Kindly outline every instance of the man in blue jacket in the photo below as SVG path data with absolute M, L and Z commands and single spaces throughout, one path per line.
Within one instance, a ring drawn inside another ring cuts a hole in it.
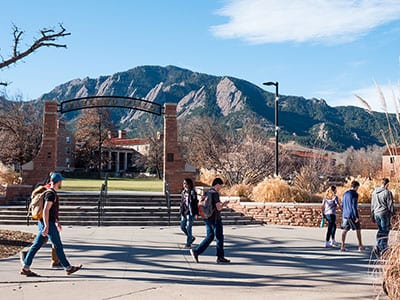
M 361 229 L 358 210 L 358 195 L 357 191 L 360 185 L 359 181 L 351 181 L 351 189 L 347 191 L 343 194 L 342 201 L 342 223 L 341 227 L 343 231 L 342 232 L 342 240 L 341 251 L 346 251 L 345 245 L 345 241 L 347 233 L 350 229 L 352 230 L 356 230 L 357 237 L 358 243 L 358 251 L 366 250 L 365 249 L 362 243 L 361 234 Z

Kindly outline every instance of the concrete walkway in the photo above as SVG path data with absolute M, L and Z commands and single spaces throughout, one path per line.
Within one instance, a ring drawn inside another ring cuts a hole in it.
M 20 264 L 18 255 L 0 261 L 0 299 L 94 299 L 98 300 L 153 299 L 281 299 L 388 299 L 381 294 L 379 275 L 374 269 L 374 261 L 370 261 L 370 251 L 362 252 L 357 251 L 355 232 L 348 232 L 348 252 L 342 253 L 337 248 L 329 249 L 322 248 L 325 229 L 276 226 L 258 226 L 224 227 L 226 256 L 232 260 L 231 264 L 215 264 L 215 243 L 200 257 L 200 264 L 194 263 L 187 249 L 183 249 L 184 237 L 177 227 L 64 227 L 62 234 L 66 255 L 72 264 L 84 264 L 84 268 L 71 276 L 66 276 L 62 269 L 53 269 L 49 268 L 51 251 L 49 244 L 39 251 L 32 265 L 32 270 L 40 274 L 39 278 L 30 278 L 20 275 Z M 372 249 L 376 230 L 362 230 L 364 244 Z M 28 226 L 0 226 L 4 229 L 12 229 L 36 233 L 36 225 Z M 193 228 L 197 244 L 204 236 L 204 226 L 198 226 Z M 340 228 L 337 233 L 338 240 L 341 234 Z

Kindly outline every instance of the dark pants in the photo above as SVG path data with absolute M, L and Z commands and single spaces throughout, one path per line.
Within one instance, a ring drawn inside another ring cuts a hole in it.
M 329 214 L 325 215 L 325 217 L 328 222 L 328 227 L 326 235 L 326 241 L 329 241 L 332 237 L 332 240 L 335 240 L 336 226 L 336 215 L 332 214 Z
M 216 254 L 218 258 L 223 258 L 224 256 L 224 241 L 222 221 L 220 218 L 211 220 L 206 219 L 204 220 L 206 228 L 206 236 L 202 241 L 194 250 L 198 255 L 199 255 L 204 252 L 213 240 L 216 239 Z

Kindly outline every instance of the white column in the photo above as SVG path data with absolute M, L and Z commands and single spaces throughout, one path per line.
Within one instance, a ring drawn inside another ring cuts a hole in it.
M 127 169 L 128 157 L 128 153 L 126 152 L 124 152 L 124 171 L 128 170 Z
M 108 152 L 108 159 L 109 157 L 108 162 L 108 168 L 106 169 L 111 170 L 112 166 L 112 153 L 110 149 Z
M 116 175 L 119 175 L 120 167 L 120 159 L 119 155 L 120 155 L 119 151 L 116 151 L 116 156 L 115 171 Z

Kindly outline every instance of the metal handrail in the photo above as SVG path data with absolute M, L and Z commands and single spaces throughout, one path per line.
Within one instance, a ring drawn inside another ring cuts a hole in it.
M 168 213 L 168 226 L 170 226 L 171 214 L 171 200 L 169 186 L 168 182 L 165 179 L 165 194 L 166 202 Z
M 100 227 L 102 225 L 104 217 L 104 207 L 108 197 L 108 173 L 106 173 L 104 181 L 104 183 L 102 183 L 99 197 L 98 204 L 98 227 Z

